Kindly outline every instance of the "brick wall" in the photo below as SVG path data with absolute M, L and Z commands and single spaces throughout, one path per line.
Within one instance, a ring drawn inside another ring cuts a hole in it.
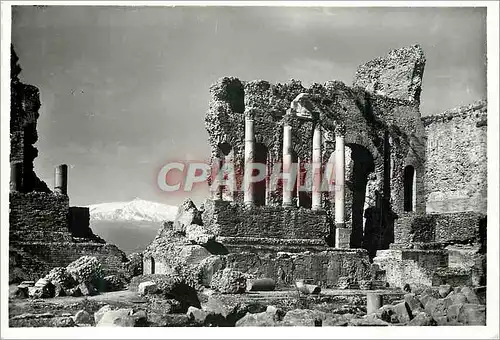
M 481 101 L 471 105 L 444 112 L 438 115 L 423 117 L 423 121 L 427 136 L 427 144 L 425 174 L 426 188 L 426 212 L 431 213 L 466 211 L 474 211 L 486 213 L 487 209 L 487 136 L 487 101 Z
M 225 201 L 220 201 L 206 200 L 204 206 L 204 211 L 202 215 L 204 226 L 218 235 L 226 237 L 250 237 L 267 238 L 290 239 L 322 239 L 329 233 L 330 223 L 328 217 L 325 211 L 315 211 L 308 209 L 298 208 L 290 208 L 286 209 L 278 206 L 265 206 L 255 207 L 248 209 L 241 205 Z
M 395 231 L 395 243 L 426 242 L 456 243 L 471 242 L 481 244 L 485 244 L 486 230 L 486 217 L 483 213 L 469 212 L 459 212 L 457 213 L 450 213 L 407 216 L 396 220 Z

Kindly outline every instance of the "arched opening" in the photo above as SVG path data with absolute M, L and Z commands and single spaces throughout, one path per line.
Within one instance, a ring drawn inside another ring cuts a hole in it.
M 231 175 L 228 172 L 231 168 L 233 161 L 233 155 L 232 148 L 230 144 L 226 142 L 218 144 L 218 151 L 219 171 L 223 170 L 227 170 L 217 175 L 223 176 L 219 180 L 224 183 L 229 180 Z M 232 201 L 235 188 L 228 185 L 219 185 L 217 192 L 217 199 L 222 200 Z
M 262 180 L 252 183 L 254 199 L 254 204 L 257 206 L 261 206 L 266 204 L 266 190 L 268 177 L 267 174 L 267 167 L 268 149 L 264 144 L 260 143 L 255 143 L 254 163 L 259 164 L 263 164 L 265 169 L 265 173 Z M 260 171 L 254 168 L 252 176 L 258 176 Z
M 369 150 L 362 145 L 350 143 L 346 145 L 346 182 L 345 195 L 346 202 L 351 202 L 346 205 L 346 216 L 351 216 L 351 233 L 350 248 L 362 248 L 364 237 L 369 235 L 364 235 L 368 230 L 364 227 L 365 205 L 365 201 L 368 179 L 368 175 L 375 170 L 374 160 Z
M 151 257 L 150 260 L 150 272 L 151 274 L 155 274 L 155 261 L 153 257 Z
M 306 167 L 311 164 L 306 164 L 302 159 L 298 158 L 297 162 L 298 166 L 297 189 L 297 206 L 309 209 L 312 207 L 312 181 L 310 177 L 311 175 L 307 172 L 311 170 Z
M 404 168 L 404 180 L 403 178 L 404 186 L 404 211 L 409 212 L 414 211 L 414 187 L 415 171 L 413 166 L 409 165 Z

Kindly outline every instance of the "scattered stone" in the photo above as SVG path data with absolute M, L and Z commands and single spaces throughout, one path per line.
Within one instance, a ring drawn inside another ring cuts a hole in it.
M 85 310 L 81 310 L 77 312 L 73 318 L 75 324 L 91 324 L 92 322 L 92 318 L 90 314 L 86 311 Z
M 102 282 L 103 284 L 102 291 L 110 292 L 123 290 L 125 287 L 125 283 L 123 278 L 121 278 L 117 275 L 108 275 L 103 278 Z
M 326 314 L 323 312 L 315 310 L 303 309 L 295 309 L 287 312 L 283 319 L 283 325 L 288 326 L 322 326 L 322 320 L 326 318 Z
M 390 324 L 380 319 L 368 318 L 354 318 L 350 320 L 349 319 L 348 326 L 387 326 Z
M 42 291 L 40 298 L 47 298 L 54 297 L 55 289 L 54 285 L 49 281 L 49 280 L 41 278 L 43 279 L 40 279 L 36 282 L 34 287 L 40 288 Z
M 436 321 L 427 313 L 423 311 L 420 311 L 415 313 L 413 319 L 409 321 L 408 326 L 433 326 L 437 325 Z
M 66 268 L 62 267 L 56 267 L 50 270 L 50 271 L 44 278 L 48 280 L 54 284 L 55 286 L 59 285 L 64 289 L 71 288 L 78 284 L 67 270 Z
M 354 278 L 343 276 L 341 277 L 339 277 L 337 284 L 338 288 L 341 289 L 351 289 L 355 288 L 356 283 Z
M 174 231 L 185 233 L 187 226 L 194 224 L 198 225 L 202 225 L 201 213 L 196 207 L 193 201 L 187 198 L 179 207 L 176 217 L 173 224 Z
M 226 294 L 240 294 L 246 292 L 246 283 L 247 279 L 245 274 L 241 273 L 230 268 L 225 268 L 225 269 L 216 273 L 213 277 L 211 283 L 211 288 L 221 293 Z
M 201 325 L 205 325 L 207 321 L 207 317 L 212 313 L 210 313 L 204 310 L 191 306 L 187 310 L 186 314 L 190 321 L 194 321 L 197 324 Z
M 105 313 L 112 310 L 112 309 L 110 305 L 106 305 L 102 307 L 98 310 L 98 311 L 94 313 L 94 319 L 96 324 L 97 324 Z
M 218 271 L 225 269 L 225 262 L 221 256 L 217 255 L 211 255 L 201 261 L 199 265 L 200 273 L 200 280 L 202 285 L 209 288 L 214 274 Z
M 39 298 L 43 298 L 44 297 L 44 293 L 42 288 L 40 287 L 28 287 L 28 293 L 29 297 L 37 299 Z
M 60 283 L 56 282 L 55 284 L 54 282 L 54 297 L 59 297 L 66 296 L 66 292 L 62 285 Z
M 420 300 L 417 298 L 416 298 L 415 294 L 409 293 L 404 295 L 404 300 L 408 306 L 412 314 L 414 314 L 417 312 L 423 311 L 424 307 Z
M 260 279 L 253 279 L 247 280 L 247 286 L 246 290 L 249 291 L 272 291 L 276 288 L 276 283 L 273 279 L 269 278 L 262 278 Z
M 463 304 L 467 303 L 467 299 L 465 295 L 461 293 L 455 293 L 453 290 L 447 297 L 447 299 L 449 299 L 451 303 L 451 305 L 462 304 Z
M 281 309 L 271 305 L 266 308 L 266 313 L 270 314 L 273 318 L 274 321 L 281 321 L 285 315 L 286 313 Z
M 444 284 L 439 286 L 439 292 L 440 296 L 444 298 L 445 297 L 452 291 L 452 289 L 451 285 L 447 284 Z
M 66 294 L 67 296 L 78 297 L 82 296 L 82 293 L 80 287 L 74 287 L 76 288 L 71 288 L 66 291 Z
M 367 313 L 369 314 L 377 312 L 382 306 L 383 297 L 381 294 L 371 293 L 367 293 Z
M 103 275 L 101 265 L 97 258 L 93 256 L 83 256 L 71 263 L 66 267 L 67 271 L 76 282 L 81 283 L 90 283 L 95 285 L 102 279 Z
M 96 288 L 90 283 L 86 282 L 81 282 L 77 287 L 80 291 L 81 295 L 86 296 L 92 296 L 97 294 L 98 292 Z
M 74 327 L 75 325 L 75 324 L 74 320 L 70 317 L 57 317 L 52 320 L 51 327 Z
M 469 287 L 464 287 L 461 289 L 461 293 L 466 297 L 468 303 L 473 304 L 480 304 L 480 300 L 479 299 L 473 290 Z
M 236 327 L 272 327 L 280 325 L 276 321 L 271 313 L 263 312 L 259 313 L 251 314 L 253 313 L 247 313 L 243 318 L 239 319 L 236 323 Z
M 148 312 L 148 325 L 151 327 L 185 327 L 191 324 L 190 323 L 188 316 L 184 314 L 166 314 L 154 313 Z
M 122 309 L 104 311 L 98 318 L 96 316 L 96 327 L 134 327 L 136 324 L 136 319 L 132 318 L 133 310 L 129 309 L 122 308 Z
M 221 315 L 224 319 L 229 320 L 235 316 L 238 310 L 239 303 L 225 303 L 215 297 L 210 296 L 205 304 L 203 304 L 203 310 L 209 313 L 217 315 Z
M 399 322 L 401 323 L 405 323 L 410 321 L 413 317 L 412 313 L 409 306 L 406 302 L 402 302 L 395 305 L 393 310 L 395 315 L 396 315 Z
M 154 294 L 158 292 L 158 287 L 155 282 L 149 281 L 139 283 L 138 290 L 139 295 L 143 295 Z
M 297 280 L 295 284 L 297 289 L 300 293 L 307 294 L 319 294 L 321 291 L 321 287 L 320 287 L 317 285 L 308 284 L 304 283 L 304 280 Z

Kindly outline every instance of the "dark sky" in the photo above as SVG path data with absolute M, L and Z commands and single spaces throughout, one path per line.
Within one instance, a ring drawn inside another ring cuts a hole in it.
M 165 193 L 156 188 L 157 169 L 170 160 L 205 160 L 209 153 L 203 118 L 208 107 L 210 85 L 223 75 L 236 76 L 243 80 L 264 79 L 274 82 L 300 79 L 305 85 L 337 79 L 350 85 L 357 66 L 392 49 L 418 43 L 423 47 L 427 60 L 424 76 L 421 109 L 423 115 L 438 112 L 486 97 L 486 9 L 476 8 L 309 8 L 275 7 L 108 7 L 54 6 L 46 7 L 20 6 L 14 8 L 12 19 L 12 41 L 19 56 L 22 68 L 21 79 L 40 88 L 42 104 L 39 122 L 39 156 L 35 161 L 35 168 L 39 176 L 52 188 L 54 165 L 69 163 L 69 193 L 72 206 L 111 201 L 126 201 L 135 197 L 175 204 L 186 196 Z M 195 202 L 206 194 L 197 191 Z

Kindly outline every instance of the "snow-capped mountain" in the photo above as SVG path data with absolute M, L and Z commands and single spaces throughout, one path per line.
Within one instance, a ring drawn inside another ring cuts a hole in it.
M 161 222 L 174 220 L 177 213 L 178 207 L 144 200 L 137 198 L 129 202 L 114 202 L 97 204 L 88 206 L 90 210 L 90 227 L 94 232 L 108 242 L 116 245 L 127 254 L 137 251 L 143 251 L 154 238 L 162 224 Z
M 136 198 L 129 202 L 116 202 L 102 203 L 88 206 L 90 210 L 90 217 L 92 221 L 140 221 L 155 222 L 170 221 L 174 220 L 177 213 L 178 207 L 140 199 L 141 198 Z

